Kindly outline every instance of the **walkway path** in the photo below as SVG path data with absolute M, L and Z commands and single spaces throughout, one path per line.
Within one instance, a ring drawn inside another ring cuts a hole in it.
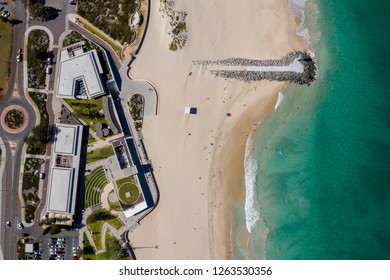
M 304 65 L 295 59 L 290 65 L 283 66 L 283 65 L 258 66 L 236 66 L 220 65 L 216 65 L 208 66 L 209 71 L 239 71 L 260 72 L 290 72 L 303 73 L 304 71 Z
M 144 116 L 156 116 L 158 109 L 158 97 L 156 89 L 152 86 L 150 82 L 141 80 L 131 80 L 128 75 L 129 68 L 123 64 L 119 72 L 122 78 L 122 89 L 120 95 L 121 99 L 128 101 L 133 94 L 141 94 L 144 98 Z

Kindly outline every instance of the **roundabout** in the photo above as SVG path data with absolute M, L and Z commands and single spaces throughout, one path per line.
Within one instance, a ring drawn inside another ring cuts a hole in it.
M 19 105 L 13 104 L 15 105 L 10 105 L 3 110 L 0 117 L 1 119 L 1 126 L 3 130 L 11 134 L 17 134 L 25 130 L 28 125 L 29 121 L 29 116 L 26 109 Z

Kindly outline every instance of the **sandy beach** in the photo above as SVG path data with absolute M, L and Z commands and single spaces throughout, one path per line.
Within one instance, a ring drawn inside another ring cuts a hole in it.
M 279 58 L 292 50 L 303 50 L 301 39 L 295 35 L 296 21 L 288 9 L 288 0 L 247 0 L 243 3 L 233 0 L 175 0 L 174 10 L 187 12 L 188 39 L 184 48 L 173 52 L 169 50 L 171 25 L 159 10 L 159 1 L 152 1 L 148 33 L 141 50 L 132 66 L 132 77 L 148 80 L 156 87 L 159 97 L 158 116 L 145 118 L 143 132 L 146 149 L 152 161 L 160 194 L 160 201 L 156 209 L 142 221 L 140 226 L 129 236 L 138 259 L 229 259 L 231 252 L 230 230 L 232 218 L 231 211 L 235 203 L 244 203 L 244 161 L 246 141 L 251 132 L 259 127 L 258 123 L 273 112 L 277 98 L 277 92 L 285 87 L 285 83 L 264 81 L 248 83 L 213 77 L 205 67 L 193 65 L 192 60 L 220 59 L 239 57 L 259 59 Z M 185 106 L 197 107 L 197 115 L 184 115 Z M 225 115 L 229 112 L 231 117 Z

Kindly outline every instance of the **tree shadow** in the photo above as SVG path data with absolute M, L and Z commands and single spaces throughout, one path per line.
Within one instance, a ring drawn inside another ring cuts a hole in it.
M 16 25 L 24 22 L 21 20 L 15 19 L 13 19 L 8 22 L 12 25 Z
M 43 17 L 43 21 L 49 21 L 54 20 L 58 17 L 59 13 L 60 12 L 63 10 L 52 7 L 45 7 L 45 16 Z

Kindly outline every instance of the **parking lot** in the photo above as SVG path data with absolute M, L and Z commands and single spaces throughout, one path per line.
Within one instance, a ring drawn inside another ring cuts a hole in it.
M 42 257 L 43 260 L 67 260 L 78 259 L 77 257 L 78 241 L 78 237 L 74 236 L 62 237 L 55 237 L 43 236 L 41 241 Z

